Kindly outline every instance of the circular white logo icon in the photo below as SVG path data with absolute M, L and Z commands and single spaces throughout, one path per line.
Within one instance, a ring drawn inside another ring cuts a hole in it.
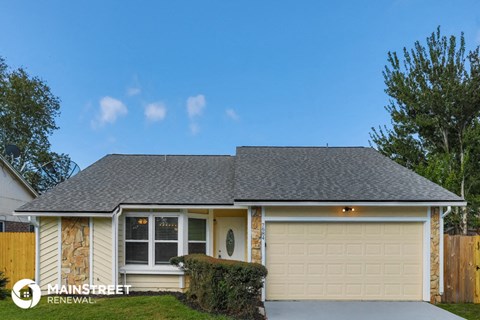
M 33 280 L 29 279 L 22 279 L 15 283 L 12 290 L 11 295 L 12 299 L 17 306 L 24 309 L 32 308 L 36 306 L 40 300 L 41 296 L 41 289 Z M 21 292 L 21 289 L 27 285 L 31 290 L 31 296 L 29 291 Z

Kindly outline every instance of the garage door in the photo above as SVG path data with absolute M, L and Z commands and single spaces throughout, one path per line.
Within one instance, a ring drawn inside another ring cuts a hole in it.
M 266 264 L 269 272 L 266 282 L 266 299 L 271 300 L 321 299 L 330 300 L 422 300 L 422 269 L 423 227 L 421 223 L 291 223 L 269 222 L 267 226 L 266 239 Z

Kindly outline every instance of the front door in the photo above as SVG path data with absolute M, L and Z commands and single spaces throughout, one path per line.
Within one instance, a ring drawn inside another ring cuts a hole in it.
M 216 258 L 235 260 L 245 261 L 245 237 L 246 225 L 245 218 L 241 217 L 217 217 L 216 231 L 217 249 Z

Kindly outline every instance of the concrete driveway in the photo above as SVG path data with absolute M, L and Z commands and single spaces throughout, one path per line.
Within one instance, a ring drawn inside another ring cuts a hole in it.
M 425 302 L 379 302 L 345 301 L 267 301 L 265 304 L 265 309 L 268 320 L 302 320 L 307 319 L 348 320 L 420 320 L 457 320 L 464 319 L 449 312 Z

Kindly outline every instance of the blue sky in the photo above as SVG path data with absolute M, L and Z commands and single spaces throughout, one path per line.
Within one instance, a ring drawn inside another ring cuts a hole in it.
M 53 151 L 68 153 L 83 168 L 108 153 L 201 154 L 234 154 L 236 145 L 254 145 L 368 146 L 370 127 L 390 122 L 383 108 L 388 99 L 384 92 L 382 72 L 388 51 L 397 51 L 417 40 L 423 40 L 440 24 L 444 34 L 458 34 L 464 30 L 469 49 L 480 43 L 480 3 L 476 1 L 431 1 L 415 0 L 377 1 L 61 1 L 0 1 L 0 53 L 11 67 L 25 66 L 29 73 L 43 78 L 62 101 L 61 116 L 57 121 L 60 128 L 51 138 Z

